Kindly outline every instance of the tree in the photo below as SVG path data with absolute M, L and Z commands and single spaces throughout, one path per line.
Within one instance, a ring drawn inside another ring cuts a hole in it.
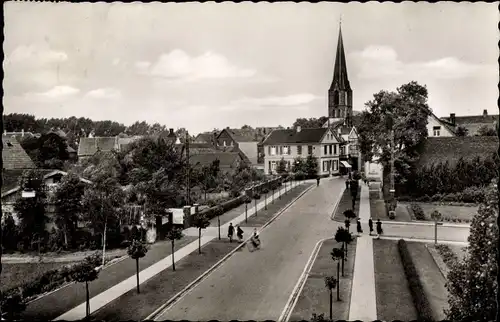
M 328 276 L 326 277 L 325 278 L 325 287 L 329 290 L 330 308 L 330 312 L 329 316 L 331 320 L 332 319 L 333 311 L 333 294 L 332 290 L 337 287 L 337 280 L 332 276 Z
M 343 261 L 344 257 L 344 251 L 340 248 L 333 248 L 331 254 L 333 260 L 336 261 L 337 265 L 337 279 L 339 285 L 340 280 L 340 262 Z M 340 297 L 339 286 L 338 284 L 337 286 L 337 301 L 340 301 Z
M 75 266 L 70 272 L 69 279 L 76 282 L 82 283 L 84 282 L 86 286 L 86 318 L 90 318 L 90 303 L 89 290 L 88 283 L 96 279 L 97 279 L 99 272 L 96 268 L 93 262 L 94 260 L 91 255 L 84 260 L 80 263 Z
M 266 188 L 263 188 L 262 192 L 265 196 L 265 208 L 263 209 L 267 210 L 267 194 L 269 193 L 269 189 L 265 187 Z
M 460 137 L 467 136 L 468 134 L 468 129 L 464 126 L 460 125 L 462 126 L 458 126 L 455 131 L 455 134 Z
M 498 190 L 495 184 L 490 184 L 487 189 L 485 200 L 480 206 L 477 215 L 473 216 L 468 240 L 469 244 L 465 258 L 453 266 L 449 272 L 447 286 L 449 294 L 448 299 L 449 309 L 445 312 L 449 320 L 490 321 L 499 320 L 496 315 L 497 309 L 498 284 L 497 280 L 498 272 L 498 246 L 495 242 L 499 240 L 498 222 L 498 205 L 499 201 Z
M 254 206 L 255 212 L 254 212 L 257 217 L 257 200 L 261 199 L 260 198 L 260 194 L 256 191 L 254 193 L 253 191 Z
M 356 218 L 356 216 L 355 212 L 351 209 L 348 209 L 344 211 L 343 214 L 346 218 L 346 227 L 348 230 L 349 232 L 350 220 Z
M 296 129 L 299 125 L 303 128 L 320 128 L 328 121 L 328 117 L 323 116 L 319 118 L 308 118 L 310 119 L 304 118 L 298 118 L 293 124 L 293 128 Z
M 148 135 L 150 131 L 150 126 L 147 122 L 143 121 L 141 122 L 137 121 L 125 129 L 125 133 L 126 133 L 131 136 L 142 135 Z
M 69 245 L 69 239 L 73 236 L 76 229 L 79 216 L 82 212 L 82 200 L 85 189 L 85 185 L 76 174 L 70 173 L 63 177 L 54 194 L 56 213 L 55 222 L 58 228 L 63 232 L 64 238 L 64 243 L 67 249 Z
M 43 174 L 39 171 L 35 170 L 26 170 L 23 174 L 19 182 L 21 191 L 29 191 L 35 193 L 34 197 L 28 198 L 18 198 L 14 205 L 14 210 L 17 214 L 20 221 L 20 236 L 23 242 L 24 249 L 31 248 L 34 239 L 38 236 L 39 239 L 43 239 L 46 235 L 45 226 L 48 221 L 46 214 L 47 197 Z
M 21 314 L 26 308 L 26 299 L 22 295 L 22 291 L 16 290 L 17 291 L 10 292 L 6 294 L 2 294 L 0 301 L 1 308 L 0 315 L 2 318 L 2 320 L 13 321 L 18 320 Z
M 247 214 L 248 210 L 248 204 L 252 203 L 251 202 L 251 198 L 250 197 L 246 195 L 244 198 L 245 208 L 245 223 L 247 223 L 247 218 L 248 218 Z
M 482 125 L 477 131 L 477 135 L 480 136 L 497 136 L 497 131 L 493 128 L 486 125 Z
M 295 158 L 292 168 L 292 171 L 295 175 L 296 180 L 301 180 L 305 178 L 306 170 L 305 164 L 305 160 L 301 157 L 296 157 L 298 158 Z
M 427 119 L 431 112 L 427 104 L 428 91 L 425 86 L 422 86 L 413 81 L 397 88 L 396 92 L 381 91 L 375 94 L 373 100 L 366 103 L 368 110 L 361 113 L 361 121 L 358 128 L 359 138 L 359 150 L 364 157 L 364 161 L 377 162 L 383 166 L 383 185 L 384 199 L 389 200 L 390 165 L 391 155 L 391 129 L 394 129 L 394 144 L 395 184 L 404 184 L 414 168 L 415 163 L 419 158 L 419 148 L 427 137 Z
M 139 259 L 145 256 L 148 250 L 146 246 L 142 243 L 142 241 L 137 240 L 133 240 L 131 244 L 130 244 L 128 248 L 127 253 L 130 257 L 136 261 L 136 273 L 137 289 L 137 293 L 140 293 L 139 282 Z
M 175 270 L 175 262 L 174 258 L 175 248 L 175 240 L 180 240 L 183 236 L 182 230 L 181 230 L 177 228 L 173 228 L 168 232 L 166 237 L 171 241 L 172 259 L 172 265 L 174 272 Z
M 279 162 L 276 170 L 277 174 L 282 176 L 287 174 L 287 162 L 286 162 L 283 157 Z
M 342 251 L 346 253 L 347 255 L 347 244 L 349 244 L 353 239 L 351 234 L 347 229 L 340 227 L 338 227 L 338 228 L 335 235 L 335 240 L 338 242 L 342 243 Z M 346 259 L 346 255 L 342 258 L 342 276 L 344 276 L 344 262 Z
M 196 212 L 193 217 L 192 215 L 192 220 L 194 227 L 198 228 L 199 236 L 198 241 L 199 239 L 199 254 L 201 254 L 201 230 L 206 228 L 210 225 L 210 221 L 206 215 L 207 214 L 200 212 Z
M 318 161 L 316 157 L 312 155 L 308 155 L 305 161 L 304 167 L 304 171 L 309 178 L 314 178 L 317 176 L 318 170 Z
M 2 245 L 5 251 L 9 252 L 17 250 L 18 236 L 18 230 L 15 223 L 14 219 L 11 215 L 7 215 L 4 220 L 4 222 L 2 225 Z

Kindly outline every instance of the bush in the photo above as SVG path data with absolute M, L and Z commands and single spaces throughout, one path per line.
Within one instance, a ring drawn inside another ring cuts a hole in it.
M 426 295 L 423 288 L 420 278 L 410 254 L 406 242 L 401 239 L 398 242 L 398 248 L 402 263 L 412 296 L 414 305 L 417 311 L 418 319 L 420 321 L 433 321 L 433 313 Z
M 439 244 L 435 246 L 435 247 L 442 258 L 447 267 L 451 269 L 459 260 L 457 255 L 453 252 L 449 246 L 445 244 Z
M 447 194 L 442 197 L 442 201 L 451 202 L 455 201 L 459 201 L 460 199 L 460 195 L 455 193 L 451 193 Z
M 431 201 L 435 202 L 437 201 L 441 201 L 443 196 L 442 195 L 438 193 L 439 194 L 436 194 L 431 197 Z
M 417 204 L 413 203 L 410 205 L 411 211 L 412 211 L 414 215 L 416 220 L 425 220 L 425 214 L 421 206 Z
M 417 198 L 416 201 L 423 202 L 429 202 L 431 201 L 431 197 L 430 199 L 429 195 L 425 194 L 427 195 L 422 196 Z
M 470 203 L 480 203 L 484 201 L 485 193 L 485 192 L 484 188 L 478 187 L 466 187 L 461 194 L 461 199 L 463 202 Z

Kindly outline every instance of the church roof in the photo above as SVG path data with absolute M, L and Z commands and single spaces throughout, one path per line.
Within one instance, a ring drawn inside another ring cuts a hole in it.
M 333 80 L 330 88 L 331 90 L 336 88 L 346 90 L 351 90 L 350 84 L 348 78 L 345 54 L 342 35 L 341 27 L 340 26 L 337 48 L 335 61 L 334 70 Z

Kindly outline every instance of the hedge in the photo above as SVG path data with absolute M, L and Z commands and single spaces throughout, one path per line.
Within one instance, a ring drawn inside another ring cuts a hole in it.
M 411 210 L 413 213 L 416 220 L 425 220 L 425 214 L 421 206 L 417 204 L 413 203 L 410 206 Z
M 410 254 L 406 243 L 402 238 L 398 242 L 398 248 L 401 259 L 410 290 L 413 300 L 414 305 L 416 309 L 419 322 L 420 321 L 433 321 L 433 313 L 430 305 L 426 295 L 423 288 L 420 278 Z
M 457 263 L 459 262 L 458 256 L 452 251 L 448 245 L 444 244 L 439 244 L 435 246 L 447 267 L 450 269 Z

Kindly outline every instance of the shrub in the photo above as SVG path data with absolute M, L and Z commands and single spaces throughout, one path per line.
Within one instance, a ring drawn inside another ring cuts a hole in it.
M 441 200 L 443 196 L 440 194 L 438 193 L 436 194 L 431 197 L 431 201 L 435 202 L 437 201 L 441 201 Z
M 447 267 L 451 269 L 459 260 L 457 255 L 453 252 L 449 246 L 450 245 L 443 244 L 439 244 L 435 246 L 435 247 L 442 258 Z
M 461 198 L 463 202 L 470 203 L 480 203 L 484 201 L 484 199 L 485 193 L 484 188 L 478 187 L 466 187 L 461 194 Z
M 240 191 L 236 189 L 232 189 L 234 190 L 231 190 L 230 194 L 231 198 L 236 198 L 240 196 Z
M 389 212 L 389 219 L 394 220 L 395 218 L 395 212 Z
M 425 214 L 421 206 L 415 203 L 413 203 L 410 205 L 411 211 L 412 211 L 414 215 L 416 220 L 425 220 Z
M 425 321 L 433 321 L 433 313 L 426 295 L 423 288 L 420 278 L 410 254 L 406 242 L 401 239 L 398 242 L 398 248 L 401 259 L 410 290 L 416 310 L 417 310 L 418 320 Z
M 422 196 L 417 198 L 416 201 L 425 202 L 429 202 L 431 201 L 431 197 L 430 199 L 429 195 L 425 194 L 427 195 Z
M 459 201 L 459 195 L 455 193 L 451 193 L 444 195 L 442 198 L 443 201 L 451 202 L 455 201 Z

